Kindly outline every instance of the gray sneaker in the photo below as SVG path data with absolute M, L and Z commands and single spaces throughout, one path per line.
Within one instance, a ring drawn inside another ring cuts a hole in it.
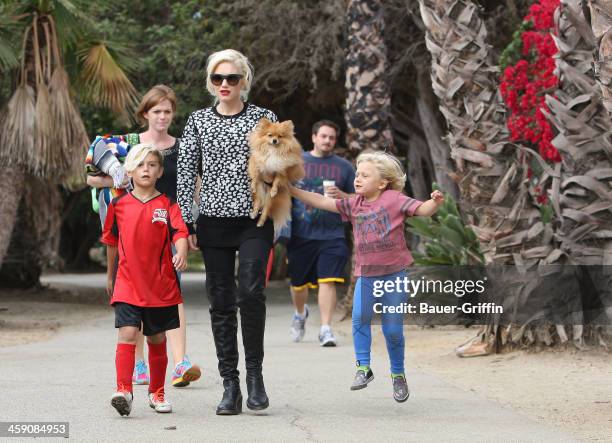
M 404 375 L 400 375 L 392 378 L 393 386 L 393 395 L 394 399 L 398 402 L 404 402 L 408 399 L 409 395 L 409 389 Z
M 323 347 L 334 347 L 337 345 L 337 341 L 330 327 L 320 332 L 319 337 L 320 345 Z
M 306 305 L 304 306 L 305 314 L 304 318 L 300 318 L 294 312 L 290 329 L 290 333 L 293 341 L 295 342 L 299 342 L 303 339 L 305 332 L 305 324 L 309 314 L 308 306 Z
M 359 390 L 367 387 L 368 383 L 375 379 L 372 371 L 369 367 L 367 373 L 363 370 L 357 370 L 354 380 L 349 390 Z

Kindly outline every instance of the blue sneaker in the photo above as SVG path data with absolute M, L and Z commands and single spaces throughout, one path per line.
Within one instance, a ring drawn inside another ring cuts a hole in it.
M 187 387 L 190 383 L 199 379 L 201 375 L 201 370 L 198 365 L 192 364 L 186 354 L 183 359 L 175 368 L 172 374 L 172 385 L 175 387 Z
M 133 384 L 140 385 L 148 385 L 150 381 L 148 370 L 147 366 L 145 361 L 141 359 L 142 360 L 137 360 L 134 368 L 133 377 Z

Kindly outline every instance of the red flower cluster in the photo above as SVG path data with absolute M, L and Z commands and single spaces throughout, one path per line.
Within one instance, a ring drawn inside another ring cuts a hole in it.
M 559 6 L 559 0 L 541 0 L 530 7 L 530 12 L 524 19 L 533 23 L 531 29 L 523 32 L 521 36 L 522 50 L 522 57 L 516 64 L 507 66 L 502 75 L 500 87 L 502 96 L 511 113 L 508 119 L 507 123 L 512 141 L 526 141 L 536 146 L 544 159 L 558 163 L 561 159 L 557 150 L 551 143 L 553 136 L 553 130 L 541 110 L 548 110 L 545 100 L 545 94 L 558 87 L 558 78 L 554 75 L 555 63 L 553 56 L 558 52 L 556 46 L 550 34 L 554 24 L 553 19 L 554 10 Z

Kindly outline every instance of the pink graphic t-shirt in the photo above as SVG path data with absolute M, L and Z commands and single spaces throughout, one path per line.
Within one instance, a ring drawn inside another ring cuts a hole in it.
M 341 216 L 343 221 L 350 221 L 353 225 L 356 253 L 356 261 L 354 273 L 357 276 L 380 276 L 397 272 L 412 264 L 413 258 L 407 247 L 404 234 L 404 219 L 409 216 L 413 216 L 416 210 L 424 202 L 408 197 L 399 191 L 391 190 L 385 190 L 375 201 L 369 202 L 362 196 L 355 196 L 336 201 L 336 206 Z

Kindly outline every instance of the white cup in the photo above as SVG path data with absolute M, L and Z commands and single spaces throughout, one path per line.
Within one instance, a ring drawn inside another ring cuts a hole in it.
M 330 197 L 327 193 L 326 189 L 329 187 L 335 186 L 335 181 L 333 180 L 323 180 L 323 184 L 324 194 L 326 197 Z

